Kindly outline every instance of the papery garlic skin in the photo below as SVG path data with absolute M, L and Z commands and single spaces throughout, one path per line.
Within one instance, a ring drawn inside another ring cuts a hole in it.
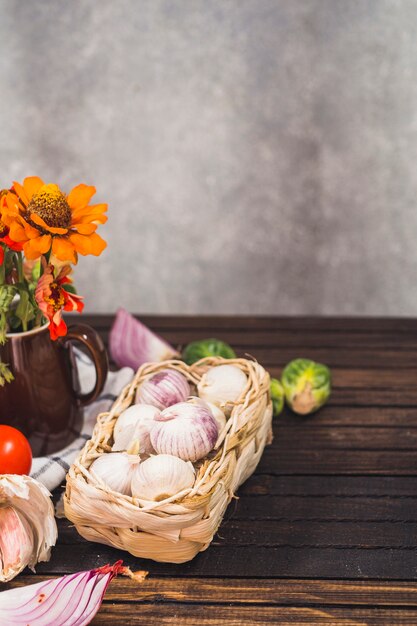
M 201 399 L 212 403 L 221 408 L 225 407 L 229 403 L 233 403 L 239 400 L 243 393 L 247 385 L 248 381 L 247 377 L 241 369 L 233 365 L 226 365 L 213 366 L 204 374 L 198 384 L 198 392 Z
M 162 410 L 178 402 L 185 401 L 190 394 L 190 387 L 186 378 L 178 371 L 171 369 L 163 369 L 144 380 L 138 388 L 136 394 L 135 402 L 138 404 L 147 404 L 152 405 Z
M 27 476 L 5 474 L 0 476 L 0 582 L 5 582 L 12 579 L 27 566 L 33 570 L 37 562 L 49 560 L 51 548 L 55 544 L 57 537 L 57 528 L 54 516 L 54 511 L 49 492 L 42 484 Z
M 186 462 L 175 456 L 164 454 L 160 454 L 151 457 L 139 465 L 135 471 L 132 480 L 131 488 L 133 496 L 144 499 L 158 502 L 175 495 L 184 490 L 192 487 L 195 480 L 195 471 L 191 462 Z
M 94 460 L 89 469 L 93 477 L 98 477 L 107 487 L 116 492 L 126 495 L 131 495 L 131 491 L 130 487 L 133 474 L 141 458 L 137 455 L 132 455 L 122 452 L 112 452 L 103 454 Z
M 203 458 L 212 450 L 217 440 L 219 431 L 217 423 L 207 405 L 196 397 L 187 402 L 178 403 L 164 410 L 155 418 L 151 433 L 151 444 L 159 454 L 169 454 L 180 458 L 185 461 L 190 461 L 194 462 Z
M 116 422 L 113 433 L 114 443 L 112 447 L 112 451 L 124 451 L 129 449 L 134 442 L 138 441 L 138 450 L 140 454 L 150 454 L 154 452 L 150 439 L 150 430 L 156 416 L 161 412 L 157 407 L 151 405 L 141 404 L 137 404 L 129 407 L 124 411 L 120 415 Z

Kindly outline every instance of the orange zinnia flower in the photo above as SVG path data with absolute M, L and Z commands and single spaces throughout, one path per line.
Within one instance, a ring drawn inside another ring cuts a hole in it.
M 77 253 L 84 255 L 92 254 L 99 256 L 106 246 L 106 242 L 95 232 L 98 225 L 106 222 L 107 218 L 104 214 L 107 209 L 107 204 L 88 205 L 90 200 L 96 191 L 95 187 L 82 184 L 75 187 L 66 197 L 56 184 L 45 184 L 39 177 L 29 177 L 24 179 L 23 186 L 14 181 L 12 188 L 0 198 L 0 212 L 2 221 L 10 230 L 11 239 L 21 244 L 27 259 L 35 259 L 51 250 L 54 256 L 61 261 L 77 262 Z
M 54 266 L 43 263 L 44 272 L 38 281 L 35 293 L 35 298 L 38 305 L 43 314 L 50 321 L 49 328 L 51 339 L 55 340 L 59 337 L 65 335 L 67 331 L 67 327 L 62 317 L 63 310 L 68 311 L 77 311 L 81 313 L 84 307 L 82 297 L 69 292 L 62 286 L 72 282 L 68 275 L 71 269 L 68 265 L 63 267 L 56 278 L 54 278 Z

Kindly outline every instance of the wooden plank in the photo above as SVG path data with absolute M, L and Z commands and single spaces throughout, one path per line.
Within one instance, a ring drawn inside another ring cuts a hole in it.
M 198 555 L 190 562 L 182 564 L 157 563 L 144 559 L 138 559 L 124 552 L 100 544 L 90 543 L 81 543 L 70 546 L 59 544 L 54 548 L 50 562 L 37 564 L 37 573 L 42 574 L 63 574 L 96 567 L 121 559 L 133 569 L 147 569 L 152 576 L 230 577 L 235 578 L 237 573 L 250 578 L 258 577 L 323 578 L 362 579 L 370 578 L 374 579 L 411 580 L 415 577 L 415 549 L 350 547 L 296 546 L 248 546 L 214 545 Z M 262 525 L 258 531 L 262 536 Z
M 278 448 L 269 446 L 264 452 L 257 469 L 258 473 L 299 475 L 308 474 L 332 475 L 336 474 L 357 475 L 369 474 L 374 475 L 412 475 L 417 476 L 417 456 L 415 451 L 377 450 L 354 450 L 330 449 L 325 451 L 303 448 L 296 450 L 287 450 L 283 447 Z
M 291 520 L 291 515 L 286 509 L 290 519 L 280 518 L 275 519 L 271 518 L 262 520 L 244 519 L 234 515 L 224 520 L 211 545 L 238 546 L 258 546 L 327 547 L 402 548 L 407 549 L 415 547 L 417 532 L 417 520 L 407 523 L 397 520 L 383 521 L 379 519 L 375 521 L 347 520 L 341 520 L 329 515 L 329 510 L 325 511 L 316 522 L 318 512 L 313 513 L 316 517 Z M 59 530 L 59 544 L 69 546 L 86 542 L 74 530 L 60 525 Z M 262 537 L 258 536 L 260 523 L 262 528 Z
M 250 579 L 192 578 L 172 577 L 164 578 L 148 577 L 144 582 L 139 584 L 125 577 L 118 577 L 111 582 L 105 596 L 106 602 L 149 602 L 226 603 L 255 605 L 259 604 L 300 605 L 355 605 L 406 606 L 413 607 L 417 606 L 417 582 L 361 581 L 290 579 L 266 579 L 258 578 Z M 47 576 L 34 575 L 21 575 L 4 588 L 18 587 L 48 580 Z
M 274 428 L 278 428 L 278 434 L 282 428 L 290 430 L 292 427 L 298 428 L 301 423 L 312 427 L 321 426 L 326 426 L 327 428 L 336 429 L 340 426 L 344 427 L 349 426 L 371 426 L 376 427 L 417 428 L 417 407 L 370 407 L 352 406 L 348 407 L 326 405 L 311 416 L 306 418 L 298 416 L 286 407 L 279 417 L 274 419 Z
M 279 329 L 298 332 L 309 330 L 340 332 L 344 334 L 351 332 L 358 332 L 368 335 L 372 333 L 391 332 L 400 334 L 413 332 L 417 332 L 417 318 L 359 317 L 292 316 L 291 317 L 277 316 L 221 315 L 199 316 L 187 315 L 146 315 L 134 313 L 143 323 L 156 330 L 169 329 L 196 329 L 206 331 L 210 329 L 241 329 L 245 331 L 252 331 L 258 329 L 273 331 Z M 81 320 L 85 323 L 94 325 L 98 328 L 109 328 L 114 320 L 114 314 L 93 314 L 83 313 L 81 317 L 77 314 L 66 313 L 66 318 L 72 321 Z
M 225 341 L 239 350 L 253 348 L 264 350 L 282 348 L 301 350 L 307 350 L 311 348 L 319 348 L 337 350 L 348 350 L 365 348 L 382 349 L 394 349 L 400 351 L 417 351 L 417 327 L 414 332 L 401 335 L 395 332 L 381 332 L 372 334 L 356 332 L 345 333 L 333 332 L 324 329 L 311 331 L 271 330 L 256 329 L 252 330 L 231 328 L 229 329 L 215 329 L 216 338 Z M 180 329 L 161 329 L 158 333 L 168 341 L 178 345 L 185 345 L 192 341 L 196 341 L 207 338 L 211 335 L 192 328 Z M 108 338 L 110 328 L 95 327 Z
M 413 451 L 417 450 L 417 428 L 398 428 L 356 427 L 352 426 L 346 427 L 339 425 L 334 428 L 319 425 L 312 417 L 310 420 L 303 419 L 291 427 L 279 423 L 274 424 L 274 431 L 277 441 L 276 446 L 278 450 L 284 449 L 297 451 L 306 447 L 315 450 L 330 450 L 342 449 L 347 450 L 351 449 L 376 450 L 394 449 L 400 453 L 404 450 Z
M 109 604 L 105 602 L 96 618 L 91 622 L 95 626 L 113 624 L 119 621 L 127 626 L 135 624 L 145 624 L 149 626 L 159 626 L 177 624 L 183 626 L 194 626 L 198 624 L 205 626 L 239 626 L 243 624 L 260 625 L 281 624 L 279 626 L 309 624 L 352 626 L 410 625 L 417 623 L 417 610 L 393 608 L 394 609 L 354 608 L 346 607 L 342 608 L 323 606 L 317 607 L 259 606 L 255 608 L 246 606 L 178 604 Z
M 415 477 L 371 476 L 279 476 L 255 473 L 239 488 L 238 495 L 240 500 L 246 496 L 276 496 L 283 498 L 298 496 L 312 498 L 317 497 L 322 498 L 329 497 L 341 499 L 346 498 L 360 498 L 365 497 L 370 500 L 389 499 L 397 500 L 412 499 L 417 497 L 417 481 Z

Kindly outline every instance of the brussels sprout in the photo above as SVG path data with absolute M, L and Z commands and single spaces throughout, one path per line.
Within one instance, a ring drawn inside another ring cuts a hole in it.
M 276 418 L 282 411 L 284 406 L 284 389 L 280 381 L 274 378 L 271 378 L 270 387 L 270 392 L 273 408 L 273 414 Z
M 324 365 L 320 364 L 308 359 L 300 359 L 292 360 L 285 368 L 282 375 L 282 383 L 284 388 L 286 400 L 294 412 L 302 415 L 306 415 L 315 411 L 323 405 L 327 400 L 330 394 L 331 388 L 331 377 L 329 369 Z
M 190 365 L 205 357 L 214 356 L 219 356 L 228 359 L 236 358 L 236 355 L 233 349 L 226 343 L 220 340 L 213 338 L 190 342 L 184 349 L 182 353 L 182 357 L 185 362 Z

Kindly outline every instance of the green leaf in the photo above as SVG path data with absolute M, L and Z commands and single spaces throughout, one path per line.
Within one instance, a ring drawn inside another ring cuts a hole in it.
M 33 305 L 30 300 L 29 292 L 25 290 L 21 290 L 19 293 L 19 301 L 15 313 L 17 317 L 21 320 L 24 331 L 27 329 L 28 322 L 32 320 L 35 316 Z
M 75 286 L 71 283 L 66 283 L 62 285 L 62 288 L 66 291 L 71 294 L 75 294 L 76 296 L 77 292 Z

